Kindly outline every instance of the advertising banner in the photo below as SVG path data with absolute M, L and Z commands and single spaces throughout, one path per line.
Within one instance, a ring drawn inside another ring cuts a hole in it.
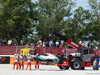
M 0 64 L 9 64 L 10 62 L 10 57 L 6 57 L 0 56 Z

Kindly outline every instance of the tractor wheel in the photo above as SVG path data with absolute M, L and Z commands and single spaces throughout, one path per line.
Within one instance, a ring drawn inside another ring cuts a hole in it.
M 93 62 L 93 70 L 98 70 L 99 68 L 99 63 L 97 59 L 96 58 Z
M 71 65 L 71 69 L 76 70 L 81 70 L 82 66 L 81 68 L 81 61 L 77 59 L 76 60 L 72 60 Z
M 67 66 L 57 66 L 62 70 L 68 70 L 70 68 Z

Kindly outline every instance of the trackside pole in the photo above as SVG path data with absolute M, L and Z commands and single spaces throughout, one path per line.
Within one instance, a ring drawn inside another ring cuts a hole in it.
M 16 47 L 16 55 L 17 53 L 17 45 Z
M 65 48 L 65 59 L 67 56 L 67 48 Z

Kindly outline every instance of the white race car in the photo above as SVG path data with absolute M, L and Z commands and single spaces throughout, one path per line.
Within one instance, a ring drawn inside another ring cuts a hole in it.
M 49 62 L 58 63 L 59 62 L 59 58 L 55 56 L 54 55 L 49 53 L 45 53 L 44 55 L 38 55 L 34 56 L 35 61 L 40 61 Z

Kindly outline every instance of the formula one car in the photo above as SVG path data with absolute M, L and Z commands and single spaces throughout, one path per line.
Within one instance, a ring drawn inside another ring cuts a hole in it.
M 55 56 L 54 55 L 49 53 L 45 53 L 44 55 L 38 55 L 34 56 L 35 61 L 39 61 L 48 62 L 58 63 L 59 62 L 59 58 Z

